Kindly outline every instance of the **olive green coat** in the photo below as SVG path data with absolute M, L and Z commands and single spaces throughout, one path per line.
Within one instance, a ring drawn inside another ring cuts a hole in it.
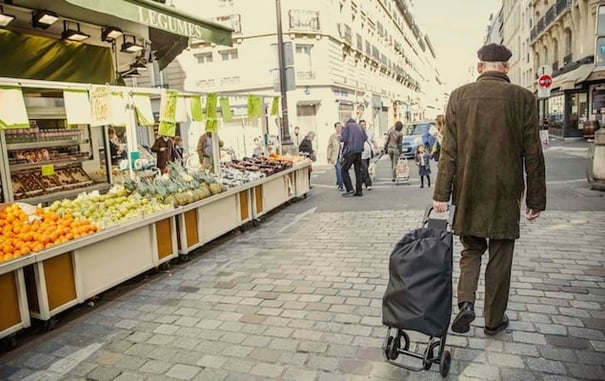
M 446 125 L 433 200 L 445 202 L 449 201 L 451 196 L 456 209 L 453 226 L 455 234 L 500 239 L 518 239 L 519 233 L 521 203 L 527 181 L 526 207 L 540 211 L 545 209 L 546 201 L 545 173 L 544 160 L 539 133 L 536 99 L 532 93 L 522 87 L 511 84 L 507 75 L 497 72 L 486 72 L 481 75 L 476 82 L 462 86 L 452 92 L 447 108 Z

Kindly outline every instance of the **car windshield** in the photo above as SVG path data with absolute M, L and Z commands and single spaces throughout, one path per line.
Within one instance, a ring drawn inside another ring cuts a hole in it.
M 410 135 L 423 135 L 429 132 L 430 127 L 432 123 L 421 123 L 419 124 L 415 124 L 413 125 L 413 129 Z

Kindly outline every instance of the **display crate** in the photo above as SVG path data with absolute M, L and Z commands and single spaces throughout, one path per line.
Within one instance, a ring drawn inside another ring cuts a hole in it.
M 47 320 L 65 310 L 142 273 L 178 256 L 176 229 L 175 209 L 146 218 L 118 225 L 96 233 L 46 250 L 35 256 L 35 262 L 31 267 L 26 269 L 26 280 L 31 316 L 41 320 Z
M 33 262 L 33 257 L 31 255 L 0 264 L 0 339 L 6 338 L 25 328 L 30 327 L 30 316 L 27 301 L 26 290 L 24 278 L 23 268 Z

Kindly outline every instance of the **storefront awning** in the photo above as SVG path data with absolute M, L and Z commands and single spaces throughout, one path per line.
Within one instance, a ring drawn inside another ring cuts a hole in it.
M 110 1 L 88 0 L 64 0 L 71 4 L 90 10 L 141 24 L 170 33 L 190 38 L 199 39 L 220 45 L 232 46 L 232 29 L 223 25 L 199 18 L 187 13 L 151 0 L 114 0 Z
M 561 90 L 567 90 L 575 88 L 576 84 L 579 84 L 587 80 L 594 68 L 594 64 L 584 64 L 573 70 L 553 78 L 552 88 L 554 89 L 558 88 Z

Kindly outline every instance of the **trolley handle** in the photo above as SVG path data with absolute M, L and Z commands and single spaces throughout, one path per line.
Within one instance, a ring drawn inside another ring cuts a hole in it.
M 447 230 L 453 228 L 453 221 L 455 213 L 455 205 L 448 204 L 448 216 L 447 220 L 443 220 L 431 219 L 430 216 L 433 209 L 432 204 L 429 204 L 425 209 L 422 225 L 425 226 L 432 227 L 430 222 L 437 221 L 448 221 L 444 227 L 442 224 L 437 223 L 435 227 L 442 230 Z

